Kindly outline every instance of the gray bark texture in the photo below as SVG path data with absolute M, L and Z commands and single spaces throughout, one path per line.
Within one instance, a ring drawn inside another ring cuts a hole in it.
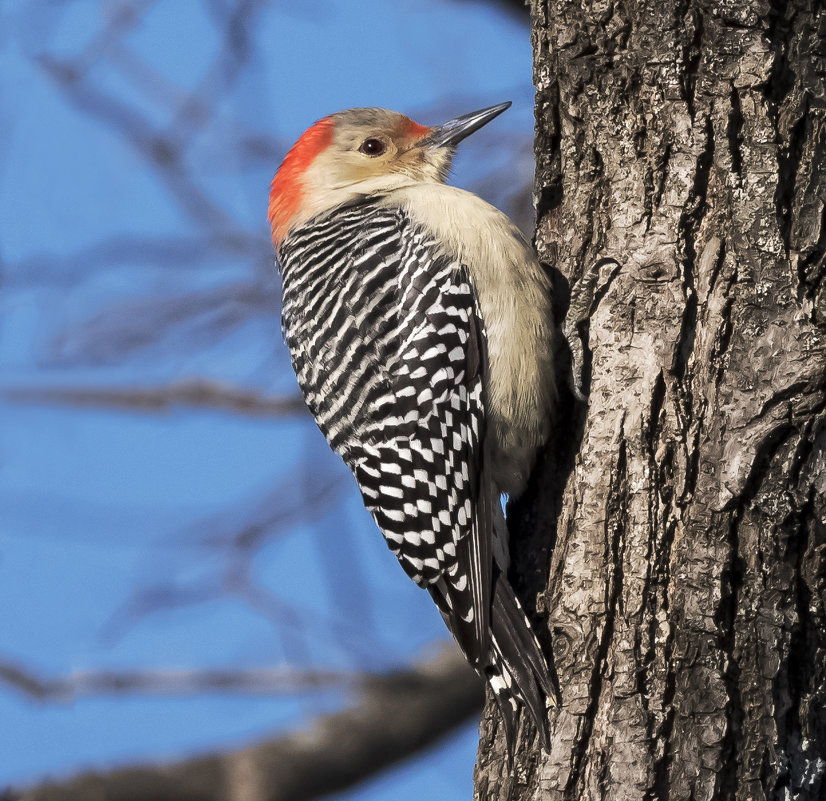
M 551 658 L 564 702 L 551 716 L 552 746 L 545 754 L 527 722 L 510 765 L 493 703 L 486 703 L 476 775 L 477 799 L 676 800 L 826 799 L 826 201 L 826 8 L 813 0 L 655 0 L 535 0 L 532 10 L 537 114 L 537 249 L 571 294 L 565 329 L 576 379 L 588 401 L 563 396 L 555 433 L 525 497 L 511 511 L 515 583 L 528 607 L 537 611 L 537 628 Z

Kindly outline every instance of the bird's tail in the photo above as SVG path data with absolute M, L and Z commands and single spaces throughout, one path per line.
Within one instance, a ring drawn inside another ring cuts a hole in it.
M 512 754 L 516 736 L 520 705 L 526 707 L 539 733 L 546 751 L 550 745 L 546 706 L 556 706 L 557 694 L 548 666 L 522 607 L 504 575 L 499 575 L 496 580 L 490 620 L 491 632 L 491 660 L 485 671 L 485 676 L 492 689 L 503 719 L 509 750 Z

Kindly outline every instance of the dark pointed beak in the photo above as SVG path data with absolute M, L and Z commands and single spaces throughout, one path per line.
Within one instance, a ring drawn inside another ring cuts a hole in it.
M 454 147 L 465 138 L 479 129 L 511 106 L 511 101 L 463 115 L 441 125 L 432 128 L 430 133 L 418 143 L 421 145 L 439 147 Z

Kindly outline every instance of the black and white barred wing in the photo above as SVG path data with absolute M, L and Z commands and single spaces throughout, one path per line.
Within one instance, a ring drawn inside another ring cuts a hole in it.
M 493 492 L 485 462 L 485 391 L 488 365 L 484 326 L 465 267 L 440 252 L 433 241 L 401 211 L 375 203 L 337 210 L 292 231 L 282 244 L 283 327 L 300 387 L 322 433 L 355 473 L 366 504 L 407 573 L 430 592 L 468 660 L 484 674 L 495 691 L 512 744 L 517 725 L 519 702 L 526 704 L 548 744 L 543 697 L 552 698 L 553 690 L 543 656 L 505 575 L 492 575 L 492 513 L 499 501 Z
M 366 441 L 382 435 L 382 409 L 387 406 L 390 389 L 388 368 L 398 356 L 396 343 L 399 272 L 406 246 L 405 219 L 400 212 L 367 205 L 341 209 L 311 222 L 290 233 L 282 244 L 279 261 L 283 287 L 282 326 L 298 382 L 311 413 L 332 448 L 352 467 Z
M 296 374 L 306 401 L 325 437 L 355 473 L 366 504 L 408 575 L 430 591 L 471 664 L 481 668 L 488 652 L 491 581 L 491 495 L 485 475 L 483 446 L 485 430 L 484 391 L 487 364 L 484 327 L 465 267 L 440 252 L 426 233 L 412 225 L 405 212 L 376 205 L 342 209 L 293 231 L 282 244 L 283 326 Z
M 390 387 L 380 414 L 388 422 L 384 436 L 368 443 L 354 470 L 367 506 L 408 575 L 420 585 L 429 588 L 462 650 L 473 665 L 483 667 L 488 655 L 492 553 L 491 495 L 484 469 L 486 337 L 468 273 L 460 264 L 436 253 L 431 242 L 409 232 L 414 240 L 400 268 L 398 296 L 397 358 L 389 369 Z

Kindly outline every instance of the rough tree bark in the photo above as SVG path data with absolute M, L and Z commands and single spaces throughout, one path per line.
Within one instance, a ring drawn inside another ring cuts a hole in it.
M 535 0 L 532 11 L 537 97 L 537 247 L 544 260 L 564 273 L 572 297 L 565 327 L 588 404 L 565 401 L 558 429 L 528 495 L 512 513 L 517 582 L 527 602 L 536 595 L 564 702 L 552 717 L 552 751 L 546 755 L 527 724 L 511 770 L 490 699 L 486 708 L 476 778 L 479 799 L 826 799 L 826 122 L 826 8 L 807 0 Z

